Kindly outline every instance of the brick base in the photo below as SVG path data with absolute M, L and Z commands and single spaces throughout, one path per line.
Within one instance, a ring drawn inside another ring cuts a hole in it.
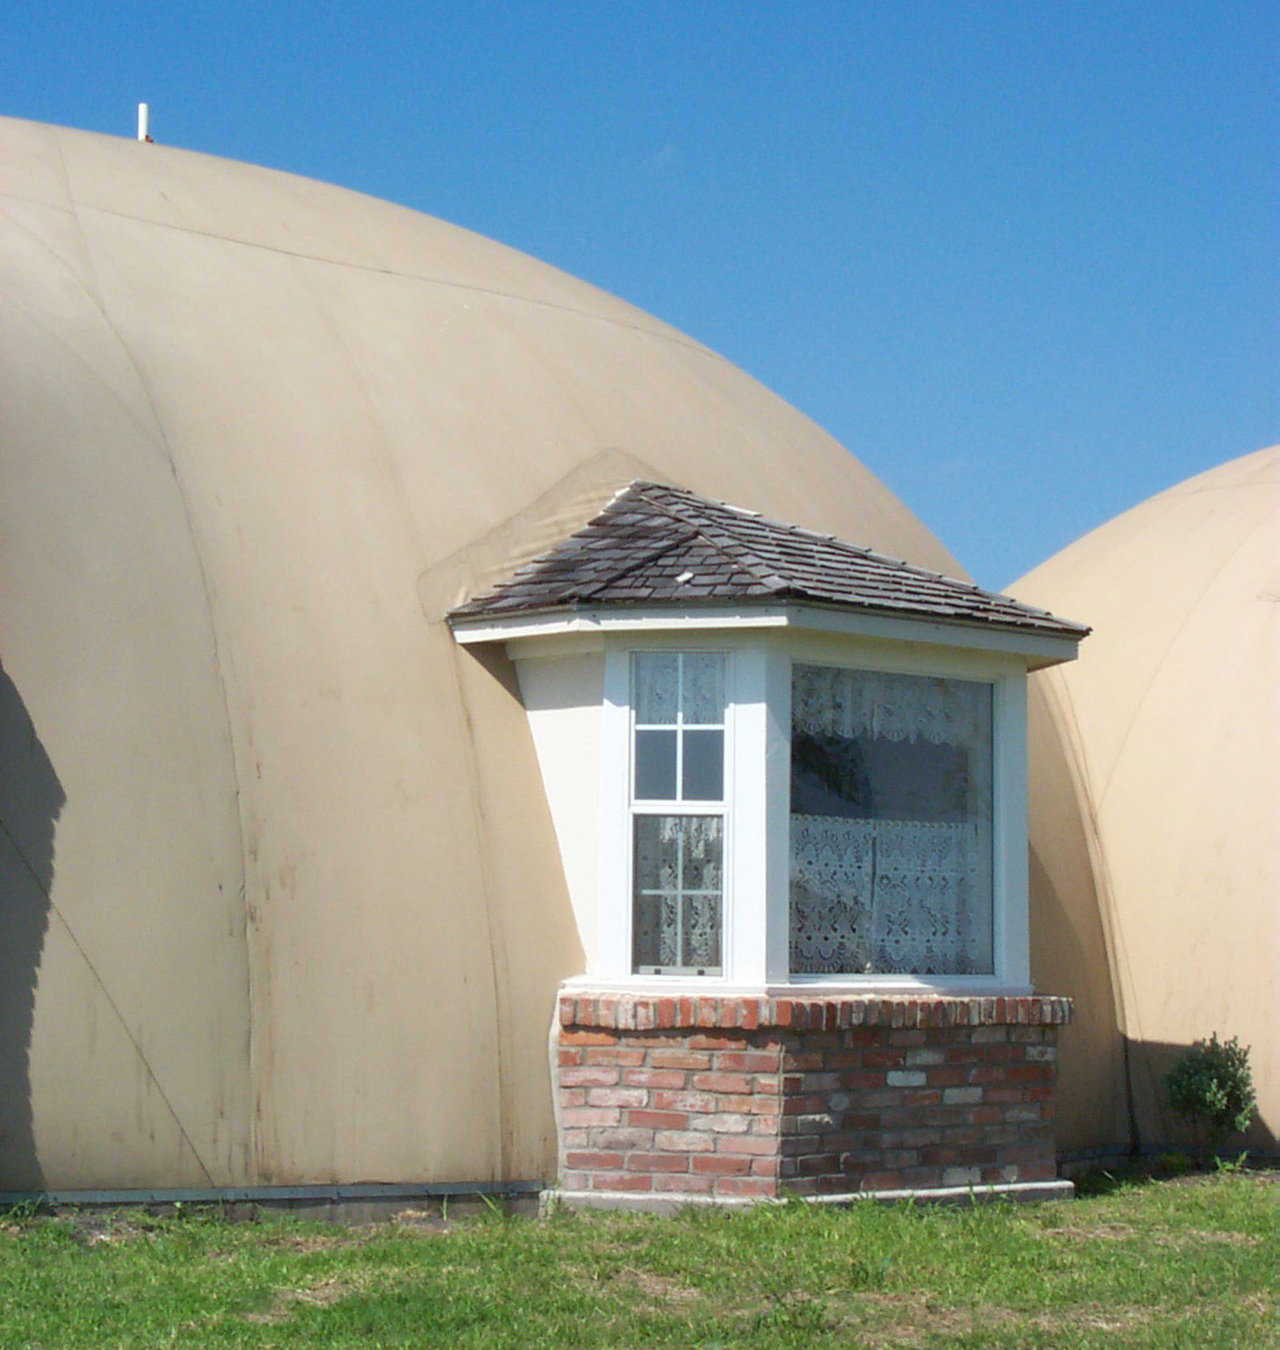
M 560 997 L 554 1068 L 559 1135 L 559 1185 L 564 1191 L 733 1199 L 1032 1183 L 1056 1178 L 1053 1128 L 1058 1026 L 1070 1020 L 1071 1002 L 1062 998 L 890 998 L 642 997 L 566 994 Z

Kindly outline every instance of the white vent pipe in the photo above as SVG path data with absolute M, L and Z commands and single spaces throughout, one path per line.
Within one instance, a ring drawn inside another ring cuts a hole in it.
M 150 142 L 151 138 L 149 134 L 149 105 L 142 101 L 137 108 L 137 141 L 142 142 Z

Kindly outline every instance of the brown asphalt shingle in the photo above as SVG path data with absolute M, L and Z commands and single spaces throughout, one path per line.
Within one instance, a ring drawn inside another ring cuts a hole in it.
M 673 487 L 636 480 L 625 489 L 591 522 L 541 557 L 519 569 L 510 580 L 452 610 L 449 619 L 490 618 L 616 605 L 679 605 L 751 601 L 800 601 L 889 614 L 964 622 L 1079 639 L 1090 629 L 968 583 L 909 565 L 866 548 L 789 525 Z

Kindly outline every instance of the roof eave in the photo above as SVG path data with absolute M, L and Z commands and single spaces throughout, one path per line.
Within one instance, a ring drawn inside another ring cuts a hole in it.
M 1018 625 L 998 620 L 968 620 L 903 608 L 897 612 L 870 606 L 844 605 L 798 599 L 757 601 L 688 603 L 679 601 L 538 607 L 498 614 L 450 614 L 448 621 L 457 641 L 464 645 L 566 636 L 634 632 L 787 628 L 1009 653 L 1025 658 L 1030 671 L 1076 658 L 1078 643 L 1089 631 L 1081 627 L 1059 628 L 1036 624 Z

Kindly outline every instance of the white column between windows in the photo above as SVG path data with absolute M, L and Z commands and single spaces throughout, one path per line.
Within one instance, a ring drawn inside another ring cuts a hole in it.
M 630 763 L 630 655 L 625 647 L 608 645 L 605 652 L 601 735 L 600 792 L 600 847 L 598 945 L 595 970 L 588 953 L 588 974 L 607 979 L 627 979 L 631 972 L 631 914 L 630 877 L 631 828 L 629 808 Z
M 1027 700 L 1025 672 L 998 677 L 993 690 L 994 787 L 993 816 L 993 906 L 995 973 L 1001 984 L 1016 989 L 1030 989 L 1028 898 Z

